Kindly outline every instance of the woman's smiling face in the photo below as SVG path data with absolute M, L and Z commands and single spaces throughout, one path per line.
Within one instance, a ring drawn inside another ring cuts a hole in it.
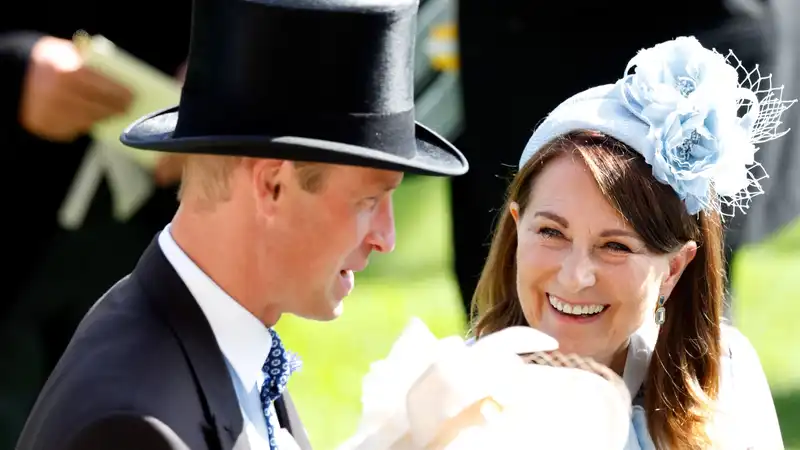
M 653 313 L 657 299 L 664 294 L 664 282 L 683 267 L 676 266 L 673 254 L 658 255 L 649 251 L 644 242 L 602 194 L 590 171 L 579 155 L 566 152 L 547 163 L 534 181 L 527 207 L 520 217 L 518 204 L 512 204 L 511 211 L 517 224 L 517 291 L 522 310 L 529 325 L 551 335 L 559 341 L 561 351 L 591 357 L 609 366 L 619 350 L 625 348 L 629 338 Z

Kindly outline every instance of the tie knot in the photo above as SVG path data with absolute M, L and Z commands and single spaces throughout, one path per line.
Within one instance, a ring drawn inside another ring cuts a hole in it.
M 301 367 L 301 363 L 298 357 L 293 353 L 285 350 L 278 335 L 271 327 L 269 330 L 271 336 L 272 342 L 270 350 L 262 369 L 265 379 L 264 385 L 262 389 L 262 396 L 266 396 L 269 401 L 273 401 L 279 397 L 285 389 L 290 375 Z

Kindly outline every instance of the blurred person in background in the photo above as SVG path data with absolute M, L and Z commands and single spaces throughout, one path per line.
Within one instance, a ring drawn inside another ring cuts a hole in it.
M 177 207 L 174 190 L 169 186 L 181 173 L 176 160 L 166 160 L 157 171 L 162 186 L 126 224 L 112 218 L 111 196 L 106 182 L 100 187 L 81 227 L 75 231 L 61 228 L 56 216 L 92 142 L 87 134 L 94 123 L 124 112 L 133 98 L 128 89 L 100 73 L 84 66 L 71 38 L 80 28 L 91 34 L 102 34 L 123 49 L 169 75 L 175 75 L 187 56 L 191 0 L 178 0 L 167 2 L 144 0 L 132 6 L 92 0 L 25 2 L 4 6 L 0 19 L 0 142 L 10 173 L 2 181 L 4 224 L 11 239 L 5 250 L 4 296 L 0 310 L 0 448 L 12 448 L 38 392 L 63 351 L 81 318 L 99 296 L 130 271 L 155 233 L 167 223 Z
M 639 50 L 680 35 L 695 35 L 704 45 L 725 54 L 730 48 L 749 67 L 770 62 L 773 45 L 773 19 L 767 2 L 759 0 L 713 0 L 677 3 L 660 8 L 638 0 L 575 4 L 571 2 L 551 3 L 545 7 L 535 2 L 489 2 L 477 0 L 459 0 L 459 46 L 465 117 L 465 133 L 457 142 L 473 163 L 470 173 L 451 181 L 455 270 L 465 308 L 469 312 L 475 286 L 488 253 L 488 240 L 518 152 L 529 138 L 535 125 L 562 100 L 592 85 L 615 82 L 628 59 Z M 728 227 L 736 231 L 743 227 L 742 223 L 767 212 L 759 208 L 737 218 Z M 790 186 L 791 180 L 782 176 L 783 170 L 775 170 L 773 177 L 784 189 L 774 188 L 777 197 Z M 728 263 L 741 241 L 738 233 L 725 243 Z M 791 151 L 782 151 L 769 158 L 779 158 Z M 774 145 L 785 147 L 791 144 L 781 142 Z

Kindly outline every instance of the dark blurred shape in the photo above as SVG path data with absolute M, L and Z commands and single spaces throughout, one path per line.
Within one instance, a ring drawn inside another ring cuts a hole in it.
M 8 242 L 5 247 L 4 299 L 0 304 L 0 427 L 0 449 L 12 448 L 39 390 L 56 364 L 80 320 L 93 302 L 131 269 L 156 232 L 168 222 L 176 208 L 175 189 L 160 189 L 128 223 L 119 223 L 113 217 L 110 191 L 105 183 L 100 188 L 81 228 L 70 232 L 58 226 L 57 213 L 91 142 L 87 135 L 62 143 L 49 141 L 29 132 L 20 122 L 20 106 L 32 49 L 45 35 L 69 40 L 78 29 L 103 35 L 123 49 L 171 76 L 186 58 L 188 48 L 191 0 L 142 0 L 135 3 L 119 3 L 96 0 L 45 1 L 4 3 L 0 17 L 0 147 L 4 152 L 7 174 L 2 179 L 4 225 Z
M 112 448 L 116 450 L 189 450 L 188 446 L 168 427 L 157 419 L 130 414 L 118 414 L 100 420 L 85 429 L 66 446 L 70 450 L 104 450 Z

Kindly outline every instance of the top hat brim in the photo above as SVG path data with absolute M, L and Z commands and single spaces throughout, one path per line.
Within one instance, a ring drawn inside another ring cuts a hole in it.
M 179 114 L 177 105 L 161 111 L 157 111 L 141 118 L 124 130 L 120 138 L 124 145 L 137 149 L 179 153 L 210 154 L 281 159 L 359 166 L 436 176 L 457 176 L 468 172 L 468 162 L 461 152 L 445 139 L 419 122 L 415 122 L 415 135 L 416 151 L 406 157 L 356 145 L 299 136 L 223 135 L 174 137 Z

